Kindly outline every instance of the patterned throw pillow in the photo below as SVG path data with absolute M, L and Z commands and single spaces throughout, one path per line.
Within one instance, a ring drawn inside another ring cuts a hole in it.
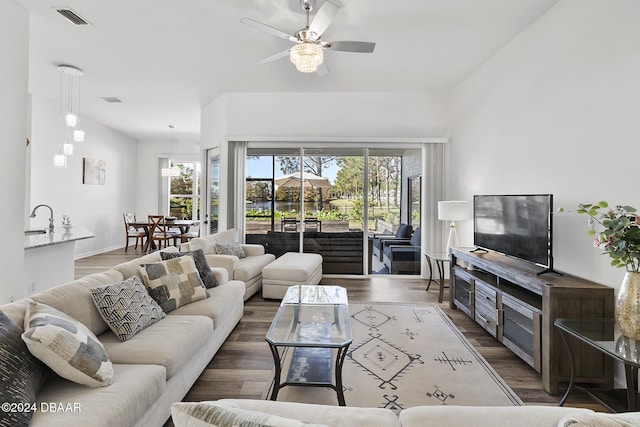
M 102 317 L 120 341 L 126 341 L 142 330 L 166 316 L 159 305 L 149 296 L 145 287 L 136 276 L 119 283 L 91 289 L 91 295 L 95 305 Z
M 243 249 L 239 243 L 227 244 L 215 243 L 215 247 L 217 254 L 231 255 L 235 255 L 239 258 L 243 258 L 247 256 L 246 255 Z
M 172 311 L 179 307 L 208 297 L 209 296 L 199 275 L 192 257 L 179 257 L 177 258 L 163 261 L 159 263 L 141 265 L 140 270 L 145 285 L 151 297 L 158 303 L 165 313 Z
M 36 401 L 36 395 L 50 370 L 39 360 L 32 355 L 21 338 L 22 330 L 13 320 L 0 310 L 0 402 L 11 404 L 21 404 L 30 409 L 22 412 L 0 411 L 0 426 L 19 426 L 28 425 L 33 414 L 32 407 Z
M 171 405 L 172 421 L 176 427 L 199 426 L 234 427 L 239 426 L 262 427 L 276 426 L 281 427 L 326 427 L 328 426 L 317 424 L 312 424 L 301 421 L 260 412 L 216 405 L 215 402 L 178 402 Z
M 160 252 L 162 260 L 166 260 L 184 256 L 191 256 L 194 260 L 196 268 L 206 288 L 210 289 L 219 285 L 218 284 L 212 271 L 207 261 L 203 250 L 201 249 L 189 252 Z
M 41 303 L 30 302 L 25 315 L 25 331 L 22 335 L 23 340 L 32 354 L 46 364 L 60 376 L 74 382 L 91 387 L 101 387 L 111 384 L 114 374 L 112 365 L 102 344 L 98 339 L 88 328 L 69 316 L 53 308 Z

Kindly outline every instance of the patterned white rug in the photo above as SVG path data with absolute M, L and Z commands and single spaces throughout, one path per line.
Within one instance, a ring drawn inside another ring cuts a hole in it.
M 349 303 L 353 340 L 345 360 L 343 370 L 343 387 L 347 406 L 368 407 L 386 407 L 398 412 L 404 408 L 422 405 L 446 405 L 517 406 L 523 403 L 456 327 L 439 307 L 432 305 L 369 303 Z M 328 388 L 289 386 L 280 389 L 277 400 L 337 405 L 336 392 Z M 297 367 L 299 371 L 315 372 L 326 367 L 313 364 L 313 357 L 309 357 L 309 367 Z M 270 389 L 264 395 L 269 396 Z

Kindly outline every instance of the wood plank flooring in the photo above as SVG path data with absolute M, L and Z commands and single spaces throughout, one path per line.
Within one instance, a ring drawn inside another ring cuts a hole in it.
M 265 300 L 257 293 L 245 303 L 244 316 L 184 399 L 188 401 L 214 400 L 222 398 L 249 398 L 260 399 L 272 379 L 273 360 L 264 337 L 279 305 L 279 301 Z M 444 303 L 438 304 L 465 336 L 527 405 L 555 405 L 560 401 L 561 395 L 550 395 L 543 390 L 540 375 L 502 345 L 461 311 L 449 309 L 448 301 L 448 290 L 445 289 Z M 438 286 L 434 283 L 429 291 L 425 292 L 427 281 L 419 279 L 404 279 L 375 276 L 366 278 L 348 279 L 324 278 L 321 283 L 346 286 L 350 301 L 425 303 L 437 304 Z M 141 253 L 130 248 L 127 254 L 121 249 L 77 260 L 75 272 L 77 278 L 96 272 L 101 272 L 117 264 L 139 257 Z M 600 411 L 606 411 L 584 393 L 574 390 L 567 401 L 566 406 L 585 407 Z

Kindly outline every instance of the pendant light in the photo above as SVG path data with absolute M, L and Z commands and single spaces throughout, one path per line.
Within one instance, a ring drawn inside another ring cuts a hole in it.
M 85 138 L 85 132 L 78 127 L 79 118 L 80 96 L 80 78 L 84 75 L 83 71 L 76 67 L 71 65 L 60 65 L 57 70 L 61 73 L 60 82 L 60 111 L 65 141 L 59 150 L 58 154 L 54 155 L 54 166 L 61 168 L 66 167 L 67 163 L 66 156 L 72 156 L 74 148 L 73 142 L 83 142 Z
M 162 167 L 161 174 L 164 177 L 176 177 L 180 176 L 180 169 L 177 167 L 171 167 L 171 160 L 169 157 L 169 167 L 163 168 Z M 170 129 L 170 135 L 169 146 L 170 154 L 173 154 L 173 140 L 172 135 L 174 127 L 173 125 L 167 125 Z

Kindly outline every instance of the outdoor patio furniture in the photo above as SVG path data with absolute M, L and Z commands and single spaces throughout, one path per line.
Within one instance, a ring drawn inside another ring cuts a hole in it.
M 373 255 L 377 257 L 381 261 L 383 261 L 383 256 L 385 241 L 392 240 L 394 241 L 405 240 L 408 242 L 411 238 L 413 227 L 410 225 L 402 223 L 398 227 L 395 234 L 375 234 L 372 236 L 373 242 Z
M 389 240 L 384 243 L 383 263 L 389 270 L 390 274 L 419 274 L 421 265 L 421 231 L 418 227 L 409 241 L 401 240 Z

